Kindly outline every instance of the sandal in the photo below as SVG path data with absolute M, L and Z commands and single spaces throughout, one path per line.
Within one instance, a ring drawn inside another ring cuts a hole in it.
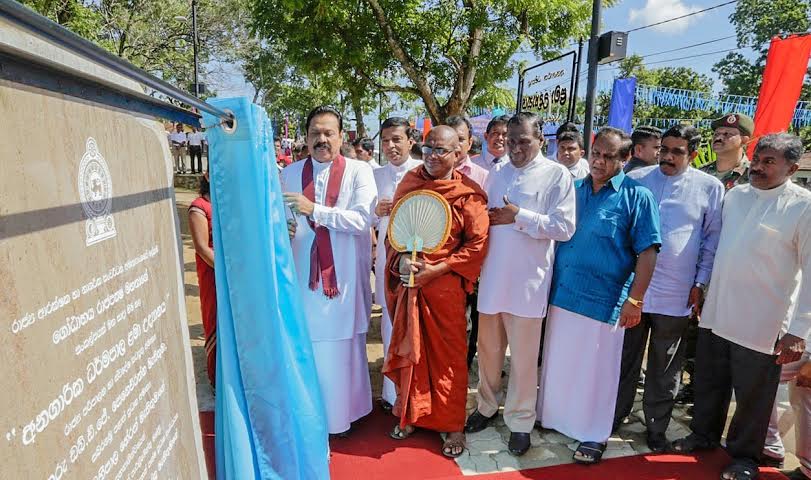
M 461 437 L 454 440 L 450 438 L 450 434 L 449 433 L 443 444 L 442 449 L 442 454 L 447 457 L 452 458 L 457 458 L 463 454 L 466 448 L 464 436 Z
M 400 428 L 399 423 L 389 432 L 389 436 L 393 439 L 398 440 L 404 440 L 408 438 L 414 431 L 415 427 L 408 425 L 404 428 Z
M 671 445 L 672 451 L 676 453 L 690 454 L 696 451 L 713 449 L 714 445 L 700 436 L 694 433 L 692 433 L 686 437 L 673 441 Z
M 595 464 L 600 462 L 607 445 L 606 443 L 594 442 L 580 442 L 573 456 L 574 461 L 579 464 Z
M 757 478 L 759 473 L 757 466 L 753 467 L 743 463 L 733 463 L 724 469 L 720 477 L 721 480 L 752 480 Z

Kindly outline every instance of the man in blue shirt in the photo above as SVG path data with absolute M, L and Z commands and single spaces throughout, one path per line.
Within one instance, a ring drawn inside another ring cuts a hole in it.
M 645 295 L 641 324 L 625 331 L 622 366 L 615 417 L 615 428 L 631 412 L 645 349 L 650 333 L 650 344 L 648 349 L 643 406 L 647 429 L 647 445 L 654 452 L 666 451 L 668 444 L 665 434 L 669 423 L 679 386 L 685 351 L 682 339 L 692 313 L 697 315 L 703 302 L 704 286 L 708 285 L 721 229 L 721 209 L 724 187 L 719 180 L 690 166 L 696 156 L 701 137 L 697 129 L 691 126 L 679 125 L 671 128 L 663 134 L 657 165 L 634 170 L 627 175 L 652 191 L 658 205 L 661 222 L 662 244 L 651 283 Z
M 577 221 L 576 232 L 570 240 L 559 244 L 556 253 L 544 344 L 537 412 L 543 427 L 554 429 L 581 442 L 573 458 L 578 463 L 594 464 L 600 461 L 612 428 L 620 370 L 624 329 L 633 327 L 640 322 L 644 296 L 654 270 L 660 240 L 658 208 L 651 192 L 623 174 L 622 164 L 630 158 L 631 141 L 627 134 L 615 128 L 605 127 L 596 135 L 589 161 L 591 174 L 576 183 Z

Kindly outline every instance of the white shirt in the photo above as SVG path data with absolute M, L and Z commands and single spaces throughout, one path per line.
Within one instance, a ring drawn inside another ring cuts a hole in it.
M 578 180 L 586 177 L 590 173 L 590 169 L 587 159 L 582 158 L 572 166 L 567 168 L 571 174 L 574 180 Z
M 199 132 L 194 132 L 187 134 L 188 144 L 191 146 L 201 146 L 204 138 L 204 133 L 197 131 Z
M 170 144 L 173 142 L 177 143 L 181 143 L 181 144 L 187 141 L 187 136 L 185 132 L 174 132 L 170 134 L 169 133 L 169 138 Z
M 680 317 L 689 315 L 691 310 L 688 306 L 689 293 L 696 282 L 707 285 L 710 280 L 713 262 L 721 231 L 721 208 L 724 191 L 722 183 L 715 177 L 691 167 L 676 176 L 664 175 L 659 165 L 637 168 L 628 173 L 628 177 L 637 181 L 652 192 L 658 204 L 660 220 L 661 244 L 651 282 L 644 296 L 643 312 L 661 314 Z
M 375 170 L 381 168 L 381 165 L 373 158 L 367 162 L 372 169 Z
M 407 172 L 421 165 L 423 161 L 410 158 L 399 166 L 388 163 L 373 171 L 379 200 L 387 199 L 392 201 L 397 187 Z M 385 308 L 385 269 L 386 257 L 385 240 L 388 228 L 389 216 L 379 217 L 375 216 L 375 223 L 378 229 L 377 241 L 375 255 L 375 291 L 376 303 Z
M 574 235 L 576 202 L 573 179 L 565 167 L 540 155 L 520 169 L 509 163 L 490 173 L 487 181 L 488 207 L 504 207 L 503 196 L 507 196 L 510 202 L 520 207 L 514 224 L 491 226 L 489 230 L 489 250 L 483 265 L 478 292 L 478 311 L 485 314 L 508 313 L 524 317 L 543 318 L 546 314 L 548 296 L 553 272 L 555 241 L 567 241 Z
M 482 155 L 478 155 L 471 158 L 471 161 L 476 164 L 489 171 L 499 168 L 510 161 L 509 156 L 506 152 L 501 156 L 497 157 L 488 151 Z
M 784 185 L 770 190 L 759 190 L 747 184 L 734 187 L 725 196 L 722 213 L 723 226 L 713 268 L 707 302 L 704 307 L 700 326 L 711 329 L 716 335 L 747 348 L 766 354 L 772 354 L 775 343 L 786 332 L 804 339 L 811 333 L 811 193 L 788 180 Z
M 324 296 L 321 282 L 315 291 L 309 289 L 310 253 L 315 235 L 303 215 L 297 217 L 296 232 L 291 242 L 300 291 L 311 340 L 316 341 L 346 340 L 367 331 L 371 305 L 370 271 L 371 267 L 371 242 L 370 229 L 377 193 L 371 168 L 364 162 L 347 158 L 336 207 L 324 207 L 327 183 L 332 164 L 313 161 L 313 172 L 315 188 L 315 207 L 312 217 L 316 224 L 329 228 L 336 275 L 340 295 L 332 300 Z M 301 193 L 301 172 L 306 161 L 299 161 L 290 165 L 281 172 L 282 191 Z

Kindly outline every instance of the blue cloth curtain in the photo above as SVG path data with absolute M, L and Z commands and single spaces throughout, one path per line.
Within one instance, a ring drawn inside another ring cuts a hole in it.
M 209 150 L 217 299 L 217 353 L 215 431 L 216 470 L 218 480 L 275 479 L 329 479 L 327 425 L 309 336 L 299 295 L 287 230 L 270 123 L 265 111 L 244 98 L 209 100 L 212 105 L 232 111 L 237 119 L 234 133 L 226 133 L 218 118 L 204 114 Z
M 636 84 L 636 77 L 615 79 L 613 86 L 607 124 L 631 134 L 632 130 L 632 122 L 634 107 L 634 103 Z

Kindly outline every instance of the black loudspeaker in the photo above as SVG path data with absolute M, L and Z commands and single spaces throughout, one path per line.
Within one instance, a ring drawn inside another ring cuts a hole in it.
M 624 59 L 626 55 L 628 35 L 626 32 L 610 31 L 601 35 L 598 42 L 598 64 L 605 64 Z

